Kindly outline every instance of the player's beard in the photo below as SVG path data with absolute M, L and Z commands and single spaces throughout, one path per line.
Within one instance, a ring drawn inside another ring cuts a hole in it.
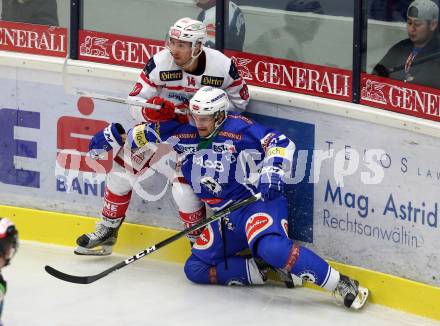
M 179 65 L 179 64 L 176 63 L 179 67 L 186 71 L 194 62 L 197 59 L 192 57 L 184 63 Z
M 175 64 L 185 71 L 187 71 L 193 63 L 197 60 L 198 56 L 196 57 L 191 56 L 187 61 L 181 64 L 177 63 L 175 58 L 171 51 L 170 52 L 173 57 Z

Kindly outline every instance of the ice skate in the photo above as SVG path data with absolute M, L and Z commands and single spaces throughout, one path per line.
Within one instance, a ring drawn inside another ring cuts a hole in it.
M 80 255 L 88 255 L 99 256 L 110 255 L 112 252 L 112 246 L 116 243 L 119 227 L 120 226 L 112 227 L 105 225 L 105 222 L 101 221 L 96 224 L 96 231 L 89 233 L 81 235 L 76 241 L 78 246 L 74 251 L 75 254 Z
M 369 289 L 359 286 L 359 282 L 341 274 L 339 282 L 336 288 L 333 293 L 338 301 L 342 301 L 345 307 L 350 308 L 357 310 L 363 307 L 367 301 L 369 294 Z

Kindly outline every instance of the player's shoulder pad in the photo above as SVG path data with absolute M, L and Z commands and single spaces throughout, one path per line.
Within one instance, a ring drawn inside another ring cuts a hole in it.
M 234 139 L 238 140 L 241 139 L 243 134 L 245 134 L 249 132 L 252 133 L 254 132 L 255 122 L 248 118 L 237 113 L 228 113 L 227 122 L 224 126 L 222 130 L 222 136 L 227 136 L 225 137 Z M 240 137 L 234 137 L 234 135 L 241 135 Z
M 254 125 L 255 123 L 253 120 L 241 114 L 237 113 L 229 112 L 228 114 L 228 118 L 232 120 L 230 121 L 235 121 L 232 123 L 237 124 L 250 125 Z M 238 122 L 239 121 L 241 122 Z
M 156 68 L 156 65 L 155 60 L 153 55 L 146 64 L 143 69 L 144 74 L 147 76 Z
M 236 80 L 240 78 L 240 75 L 238 70 L 233 60 L 231 60 L 231 62 L 229 70 L 229 74 L 232 79 Z

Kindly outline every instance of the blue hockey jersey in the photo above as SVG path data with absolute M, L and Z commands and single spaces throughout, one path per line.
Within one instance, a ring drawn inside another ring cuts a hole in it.
M 200 138 L 196 128 L 189 124 L 180 124 L 175 121 L 169 121 L 153 124 L 140 125 L 128 131 L 128 140 L 134 149 L 154 143 L 165 141 L 173 146 L 174 150 L 180 155 L 177 170 L 182 173 L 185 180 L 192 188 L 199 198 L 215 210 L 222 209 L 235 201 L 243 199 L 258 192 L 258 181 L 261 173 L 268 173 L 273 172 L 283 174 L 286 178 L 291 175 L 293 157 L 295 149 L 294 143 L 281 133 L 271 128 L 266 127 L 248 118 L 236 113 L 228 113 L 227 118 L 214 136 L 208 140 Z

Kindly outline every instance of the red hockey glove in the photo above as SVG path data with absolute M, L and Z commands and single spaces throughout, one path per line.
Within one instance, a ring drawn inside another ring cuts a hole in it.
M 175 114 L 176 112 L 175 118 L 178 122 L 184 124 L 189 123 L 188 115 L 188 111 L 189 109 L 188 104 L 184 103 L 182 103 L 175 106 Z
M 161 122 L 169 120 L 175 118 L 175 113 L 174 111 L 175 107 L 173 103 L 160 97 L 156 96 L 151 98 L 146 102 L 151 104 L 158 105 L 161 107 L 159 110 L 154 109 L 147 106 L 142 108 L 142 114 L 145 120 L 152 122 Z

